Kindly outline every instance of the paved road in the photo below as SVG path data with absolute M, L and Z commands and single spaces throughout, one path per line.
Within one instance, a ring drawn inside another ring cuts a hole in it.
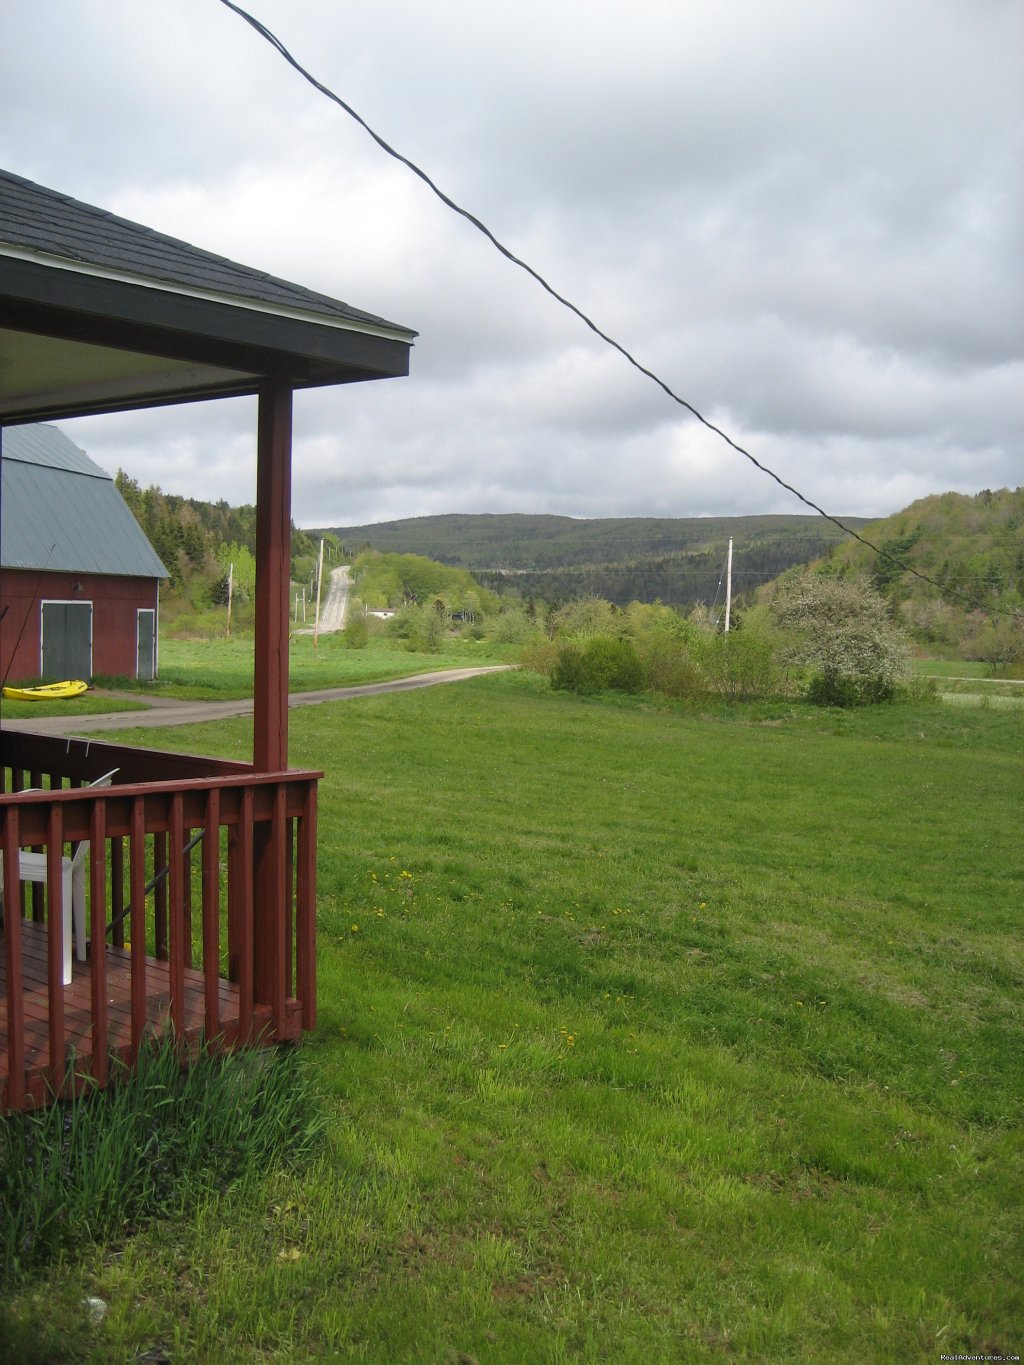
M 3 730 L 59 735 L 77 735 L 116 729 L 151 728 L 191 724 L 252 714 L 253 699 L 239 699 L 227 701 L 180 701 L 164 698 L 148 698 L 149 710 L 104 713 L 73 717 L 54 716 L 3 721 Z M 332 701 L 412 690 L 461 681 L 507 669 L 507 665 L 444 670 L 376 683 L 290 694 L 289 708 L 310 706 Z M 105 693 L 98 689 L 96 694 L 137 699 L 131 694 Z
M 338 632 L 343 628 L 347 611 L 351 582 L 349 570 L 350 566 L 345 565 L 332 570 L 326 598 L 321 600 L 319 634 Z M 313 627 L 305 626 L 294 633 L 309 635 L 314 633 Z

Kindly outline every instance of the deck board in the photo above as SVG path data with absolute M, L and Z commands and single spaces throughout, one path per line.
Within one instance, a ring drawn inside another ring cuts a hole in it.
M 23 948 L 23 984 L 26 1091 L 31 1103 L 44 1103 L 48 1097 L 51 1071 L 49 1051 L 49 1002 L 47 976 L 46 926 L 23 919 L 21 925 Z M 73 980 L 64 989 L 65 1055 L 74 1058 L 77 1075 L 91 1076 L 93 1044 L 91 962 L 73 962 Z M 129 1060 L 131 1041 L 131 950 L 107 946 L 106 963 L 108 1053 Z M 146 1032 L 159 1037 L 169 1026 L 171 1007 L 169 962 L 145 957 L 145 1012 Z M 193 1043 L 201 1036 L 205 1019 L 205 985 L 203 973 L 187 967 L 184 972 L 183 1014 L 185 1039 Z M 239 987 L 222 978 L 218 985 L 220 1040 L 229 1046 L 238 1040 L 240 1007 Z M 8 986 L 2 934 L 0 930 L 0 1101 L 5 1097 L 9 1075 L 7 996 Z M 253 1032 L 259 1034 L 270 1023 L 269 1009 L 256 1007 Z

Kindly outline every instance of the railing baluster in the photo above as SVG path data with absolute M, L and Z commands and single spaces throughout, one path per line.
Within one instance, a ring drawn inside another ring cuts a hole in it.
M 297 850 L 295 926 L 296 938 L 296 993 L 301 1003 L 303 1028 L 309 1030 L 315 1028 L 316 1018 L 315 902 L 317 826 L 316 784 L 311 782 L 305 787 L 302 813 L 297 822 Z
M 183 896 L 183 922 L 184 962 L 186 967 L 191 969 L 194 964 L 194 958 L 192 938 L 193 918 L 193 894 L 192 879 L 193 865 L 191 839 L 185 845 L 183 852 L 184 867 Z
M 285 1001 L 293 996 L 295 901 L 294 820 L 284 814 L 283 819 L 283 837 L 285 862 L 284 885 L 284 893 L 279 916 L 283 921 L 284 982 L 283 987 Z M 285 792 L 281 789 L 282 799 Z
M 167 900 L 168 887 L 166 878 L 162 878 L 157 882 L 154 892 L 154 956 L 159 960 L 167 960 L 168 951 Z M 167 836 L 162 830 L 153 834 L 153 869 L 154 875 L 161 869 L 167 867 Z
M 169 869 L 170 949 L 169 970 L 171 1022 L 179 1045 L 183 1045 L 185 1040 L 184 977 L 186 948 L 185 943 L 185 913 L 184 884 L 186 876 L 182 799 L 180 792 L 170 797 L 170 858 Z
M 63 1091 L 66 1069 L 65 1045 L 64 974 L 63 850 L 63 814 L 61 806 L 55 803 L 49 807 L 46 852 L 47 943 L 49 1067 L 51 1092 L 57 1097 Z
M 6 810 L 3 834 L 3 897 L 6 910 L 4 928 L 7 1010 L 7 1069 L 6 1106 L 13 1109 L 21 1108 L 25 1099 L 25 1053 L 23 967 L 21 920 L 20 882 L 18 874 L 19 832 L 18 810 L 16 806 Z
M 144 893 L 146 878 L 145 801 L 142 796 L 134 796 L 131 801 L 129 847 L 129 899 L 131 1023 L 130 1056 L 134 1064 L 144 1037 L 147 1019 L 146 1000 L 146 934 Z
M 122 836 L 116 836 L 111 840 L 110 847 L 111 879 L 110 906 L 111 919 L 114 925 L 112 936 L 113 947 L 124 948 L 124 840 Z
M 278 782 L 273 791 L 271 820 L 268 829 L 264 823 L 254 832 L 257 864 L 253 910 L 254 988 L 260 1003 L 270 1006 L 273 1031 L 277 1037 L 284 1036 L 285 1014 L 285 909 L 287 893 L 285 847 L 285 793 L 283 785 Z
M 205 1034 L 208 1043 L 220 1034 L 219 1002 L 220 986 L 219 963 L 220 939 L 220 793 L 216 787 L 207 792 L 202 849 L 202 915 Z
M 239 1038 L 243 1041 L 250 1040 L 253 1024 L 253 834 L 253 789 L 247 785 L 242 794 L 237 841 L 238 857 L 235 872 L 237 914 L 236 926 L 238 961 L 239 1013 Z
M 92 1057 L 92 1073 L 98 1087 L 105 1088 L 108 1078 L 108 1038 L 106 926 L 107 878 L 106 799 L 98 797 L 93 800 L 90 819 L 90 950 Z

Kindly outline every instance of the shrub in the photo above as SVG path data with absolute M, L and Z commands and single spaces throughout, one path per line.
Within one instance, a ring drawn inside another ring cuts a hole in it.
M 583 664 L 583 650 L 578 644 L 571 642 L 563 642 L 558 649 L 550 674 L 552 688 L 558 690 L 567 690 L 579 693 L 598 690 L 587 685 L 586 676 Z
M 488 633 L 495 642 L 509 644 L 526 644 L 534 639 L 540 632 L 535 618 L 531 618 L 521 607 L 510 607 L 490 619 Z
M 808 575 L 774 599 L 773 614 L 780 629 L 789 633 L 788 658 L 813 669 L 809 698 L 822 704 L 850 706 L 890 699 L 907 673 L 908 653 L 904 635 L 891 621 L 885 599 L 865 582 L 828 575 Z
M 406 641 L 406 648 L 413 652 L 438 653 L 448 633 L 444 616 L 437 611 L 432 602 L 421 605 L 411 604 L 402 608 L 387 623 L 388 633 Z
M 523 667 L 537 673 L 550 677 L 552 673 L 559 655 L 560 646 L 547 637 L 538 633 L 520 652 L 520 662 Z
M 752 626 L 727 633 L 704 633 L 696 649 L 710 691 L 729 702 L 768 698 L 777 695 L 781 689 L 782 673 L 777 639 L 765 628 Z
M 690 650 L 680 641 L 665 637 L 645 640 L 639 647 L 648 688 L 673 699 L 694 703 L 703 701 L 709 693 L 706 677 Z
M 593 596 L 576 597 L 553 613 L 549 619 L 548 627 L 553 636 L 576 637 L 617 633 L 619 613 L 616 607 L 606 600 Z
M 628 641 L 603 635 L 591 637 L 584 645 L 569 640 L 561 645 L 551 675 L 552 687 L 586 694 L 609 690 L 637 693 L 643 689 L 645 681 L 643 667 L 634 647 Z
M 845 708 L 865 704 L 870 704 L 892 699 L 895 689 L 882 683 L 878 680 L 859 679 L 830 670 L 814 673 L 807 685 L 806 698 L 816 705 Z
M 360 649 L 365 648 L 369 640 L 370 631 L 365 617 L 355 616 L 348 620 L 342 632 L 342 636 L 345 647 L 352 649 Z

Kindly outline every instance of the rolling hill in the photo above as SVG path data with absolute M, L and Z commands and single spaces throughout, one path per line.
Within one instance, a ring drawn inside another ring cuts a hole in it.
M 819 517 L 775 515 L 728 518 L 623 518 L 581 519 L 548 515 L 510 514 L 451 514 L 329 529 L 354 554 L 367 547 L 384 552 L 416 554 L 467 569 L 486 587 L 559 602 L 581 594 L 595 594 L 623 606 L 636 599 L 685 606 L 713 599 L 724 568 L 728 539 L 734 539 L 734 591 L 747 592 L 793 565 L 820 557 L 845 539 L 837 527 Z M 865 518 L 849 518 L 847 523 L 859 529 L 868 523 Z

